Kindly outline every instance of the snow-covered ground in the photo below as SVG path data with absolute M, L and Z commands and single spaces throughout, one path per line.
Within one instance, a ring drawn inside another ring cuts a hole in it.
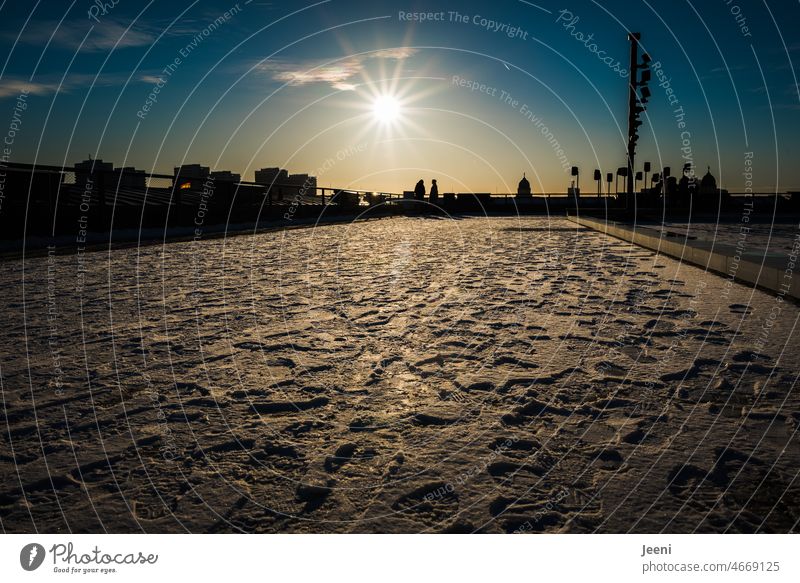
M 469 219 L 400 218 L 216 240 L 4 263 L 1 369 L 4 416 L 0 457 L 0 521 L 5 531 L 390 532 L 791 531 L 800 518 L 797 375 L 797 305 L 555 218 Z

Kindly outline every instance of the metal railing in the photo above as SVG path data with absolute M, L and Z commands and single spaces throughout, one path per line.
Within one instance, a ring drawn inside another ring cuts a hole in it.
M 606 207 L 656 207 L 657 193 L 637 193 L 636 198 L 623 195 L 617 197 L 584 193 L 576 200 L 564 193 L 543 193 L 521 198 L 514 194 L 478 193 L 441 193 L 435 202 L 427 195 L 424 200 L 435 205 L 417 205 L 413 192 L 393 193 L 318 186 L 309 180 L 303 183 L 237 181 L 222 176 L 150 173 L 129 168 L 117 169 L 99 161 L 96 166 L 85 164 L 67 167 L 10 163 L 0 164 L 0 239 L 16 239 L 32 235 L 51 236 L 85 231 L 106 232 L 130 229 L 181 227 L 230 224 L 250 224 L 281 219 L 320 216 L 324 213 L 360 213 L 359 208 L 378 207 L 385 213 L 400 212 L 404 213 L 435 212 L 438 205 L 450 212 L 492 212 L 497 213 L 540 212 L 572 207 L 587 209 Z M 794 211 L 800 207 L 800 194 L 754 193 L 759 204 Z M 731 193 L 729 198 L 741 201 L 740 193 Z
M 14 239 L 29 235 L 53 235 L 85 230 L 103 232 L 125 228 L 173 227 L 236 223 L 251 223 L 278 219 L 289 211 L 293 217 L 332 212 L 352 211 L 357 207 L 397 201 L 403 196 L 395 193 L 379 193 L 363 190 L 317 186 L 313 183 L 257 182 L 183 173 L 177 175 L 146 172 L 130 168 L 116 169 L 98 161 L 97 165 L 58 166 L 11 163 L 0 164 L 0 239 Z
M 302 191 L 302 196 L 311 202 L 325 204 L 342 192 L 363 197 L 380 197 L 386 200 L 402 199 L 402 194 L 300 184 L 296 182 L 286 183 L 277 182 L 235 181 L 209 175 L 201 176 L 152 173 L 127 169 L 86 168 L 46 165 L 35 165 L 8 162 L 0 165 L 0 172 L 30 174 L 33 178 L 45 175 L 61 176 L 60 184 L 71 186 L 84 182 L 78 178 L 87 175 L 93 177 L 95 185 L 107 190 L 141 191 L 142 195 L 150 191 L 180 190 L 179 185 L 189 182 L 191 186 L 185 190 L 197 192 L 202 190 L 203 183 L 211 181 L 215 188 L 221 184 L 228 184 L 237 187 L 253 187 L 261 189 L 266 197 L 271 198 L 273 202 L 285 201 Z M 141 185 L 131 188 L 130 184 L 135 180 L 141 180 Z

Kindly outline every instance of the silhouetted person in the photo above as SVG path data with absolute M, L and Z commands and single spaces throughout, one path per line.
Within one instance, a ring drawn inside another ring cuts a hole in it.
M 683 175 L 678 183 L 679 205 L 683 207 L 687 207 L 691 205 L 693 201 L 693 195 L 695 194 L 697 187 L 697 182 L 692 165 L 691 163 L 685 163 L 683 170 Z
M 438 200 L 439 195 L 438 190 L 437 180 L 433 178 L 430 193 L 430 202 L 435 204 Z
M 678 184 L 678 190 L 682 197 L 684 198 L 688 197 L 690 186 L 690 179 L 685 173 L 681 178 Z
M 414 190 L 416 200 L 424 200 L 426 192 L 424 182 L 421 178 L 417 183 Z

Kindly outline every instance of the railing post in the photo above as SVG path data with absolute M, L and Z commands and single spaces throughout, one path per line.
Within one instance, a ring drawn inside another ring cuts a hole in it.
M 174 210 L 168 207 L 169 217 L 168 223 L 170 223 L 174 226 L 179 224 L 180 214 L 180 209 L 182 205 L 182 193 L 181 184 L 182 180 L 180 176 L 173 181 L 173 192 L 172 201 L 174 206 Z
M 103 230 L 110 230 L 109 227 L 105 223 L 105 205 L 106 201 L 105 184 L 106 180 L 104 171 L 100 171 L 96 173 L 97 179 L 98 205 L 99 224 Z
M 325 206 L 325 188 L 322 188 L 321 191 L 322 194 L 321 197 L 322 206 Z

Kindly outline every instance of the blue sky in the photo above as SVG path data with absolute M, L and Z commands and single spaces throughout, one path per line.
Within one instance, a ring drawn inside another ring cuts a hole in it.
M 743 188 L 744 159 L 752 152 L 753 184 L 757 190 L 800 190 L 800 169 L 794 161 L 800 133 L 800 99 L 796 82 L 800 43 L 796 25 L 799 6 L 791 2 L 718 1 L 520 2 L 355 1 L 299 2 L 132 2 L 124 0 L 102 11 L 97 3 L 82 2 L 4 2 L 0 8 L 4 60 L 0 80 L 0 115 L 12 123 L 21 91 L 28 91 L 8 157 L 14 161 L 69 165 L 92 154 L 117 163 L 168 173 L 175 164 L 196 162 L 243 173 L 247 179 L 261 166 L 283 166 L 294 172 L 319 173 L 321 184 L 388 191 L 410 189 L 418 178 L 439 178 L 440 191 L 508 191 L 526 171 L 536 191 L 564 192 L 570 181 L 563 162 L 580 166 L 586 192 L 593 168 L 611 171 L 624 164 L 627 80 L 597 56 L 597 51 L 628 68 L 627 30 L 641 31 L 643 46 L 669 79 L 675 102 L 654 82 L 636 161 L 680 169 L 686 144 L 701 175 L 709 165 L 723 186 L 735 192 Z M 375 115 L 374 103 L 388 96 L 400 105 L 395 119 Z M 411 13 L 430 13 L 440 20 L 406 20 Z M 683 106 L 685 127 L 678 128 L 675 107 Z

